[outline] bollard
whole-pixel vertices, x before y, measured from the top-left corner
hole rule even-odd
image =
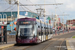
[[[68,32],[69,34],[69,30],[68,28]]]
[[[63,30],[63,35],[64,33],[64,28]]]
[[[57,35],[56,29],[55,31],[55,35]]]

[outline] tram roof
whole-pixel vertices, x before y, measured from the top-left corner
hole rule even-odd
[[[34,21],[36,20],[36,18],[21,18],[17,20],[20,21],[25,21],[25,19],[27,20]]]

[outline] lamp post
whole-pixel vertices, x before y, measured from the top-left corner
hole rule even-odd
[[[64,19],[62,19],[63,29],[63,35],[64,33]]]
[[[56,25],[56,20],[57,22],[56,16],[57,18],[56,11],[57,7],[55,7],[55,34],[57,34]]]
[[[18,2],[17,1],[18,12],[18,17],[16,18],[19,18],[19,0],[17,0]]]

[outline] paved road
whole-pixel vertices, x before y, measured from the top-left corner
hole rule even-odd
[[[57,31],[57,34],[68,32],[69,31],[64,30],[64,32],[62,31]],[[73,30],[68,30],[71,31],[75,31]],[[55,34],[55,32],[52,33]]]
[[[9,48],[3,49],[6,50],[66,50],[66,46],[65,39],[67,38],[71,38],[74,34],[75,36],[75,32],[71,32],[73,33],[70,33],[58,36],[52,38],[54,39],[49,40],[39,44],[32,44],[30,45],[31,44],[28,45],[23,44],[25,45],[17,45]]]

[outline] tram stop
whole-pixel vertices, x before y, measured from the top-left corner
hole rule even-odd
[[[4,43],[5,41],[7,44],[7,25],[0,25],[0,44]]]
[[[6,42],[7,44],[7,15],[5,14],[0,14],[0,44],[1,44]]]

